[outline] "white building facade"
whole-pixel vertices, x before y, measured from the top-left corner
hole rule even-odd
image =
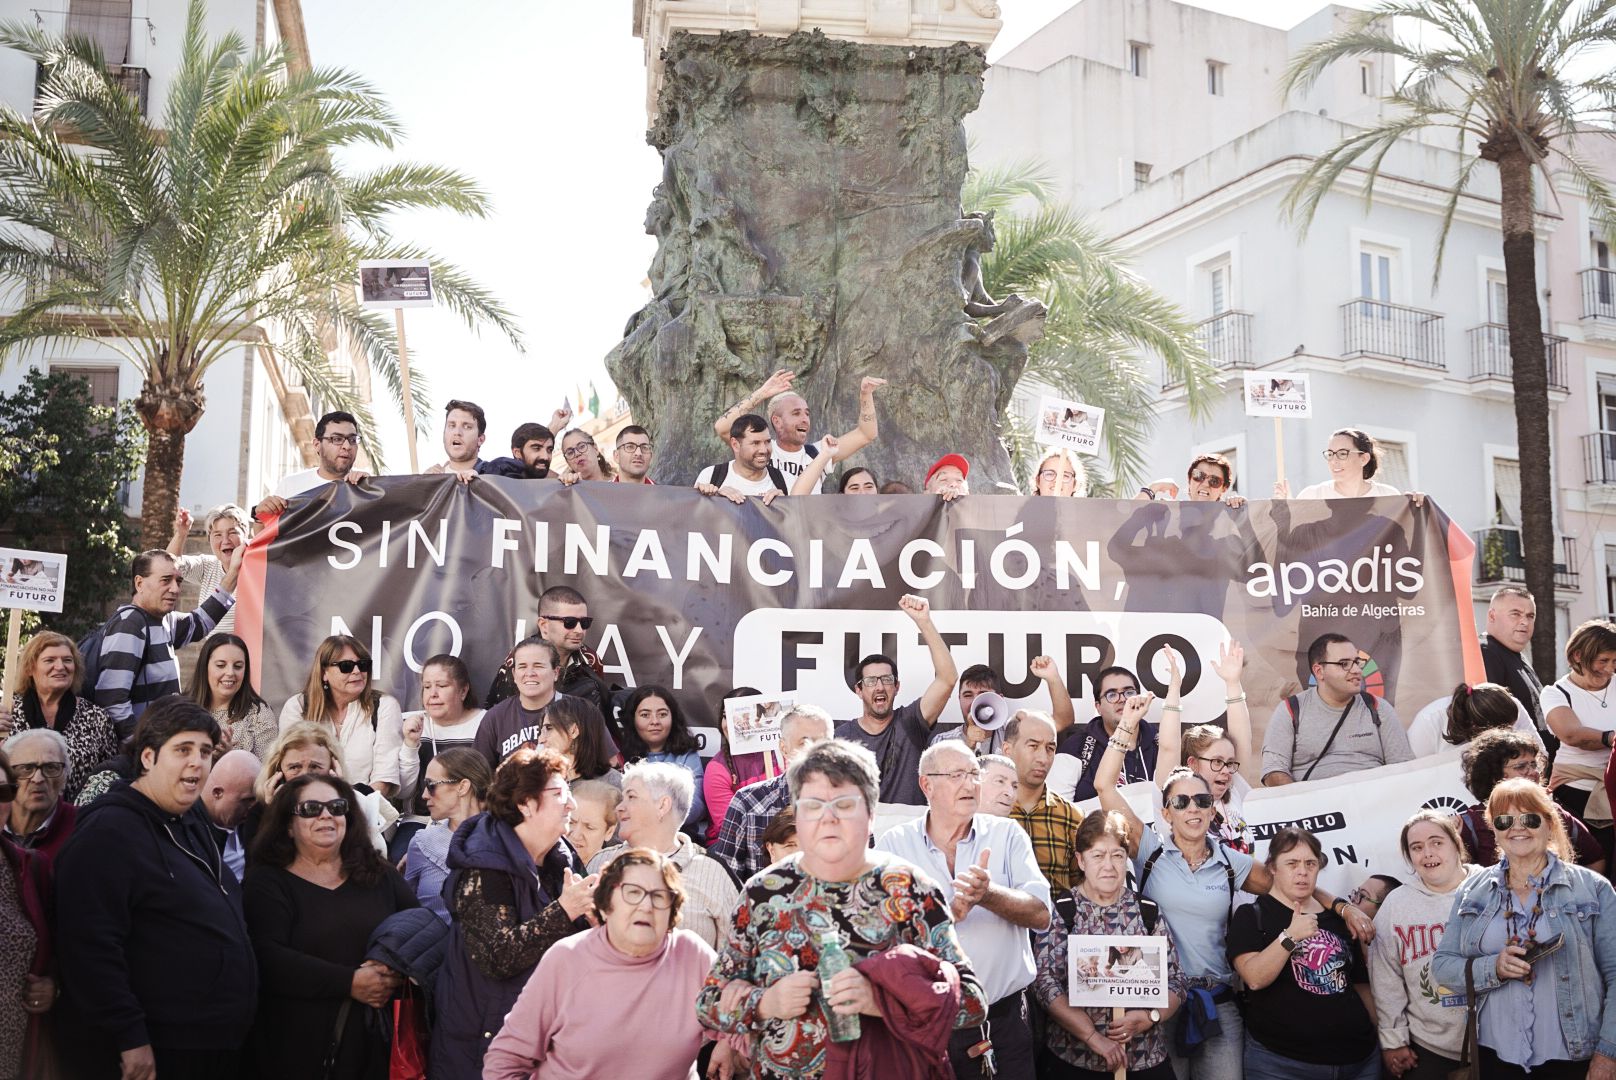
[[[1071,205],[1092,213],[1129,253],[1135,272],[1198,319],[1200,339],[1220,373],[1221,391],[1208,415],[1191,421],[1178,388],[1163,384],[1148,457],[1155,475],[1181,477],[1196,452],[1224,452],[1236,462],[1238,488],[1250,498],[1270,497],[1277,477],[1274,423],[1244,416],[1240,388],[1243,370],[1310,372],[1316,405],[1312,419],[1285,422],[1283,454],[1291,490],[1328,478],[1321,452],[1337,428],[1361,427],[1385,447],[1382,479],[1402,489],[1428,492],[1479,541],[1477,596],[1519,578],[1520,483],[1505,318],[1497,172],[1478,168],[1446,239],[1439,281],[1435,261],[1447,191],[1462,162],[1443,135],[1401,143],[1384,159],[1372,206],[1364,202],[1365,171],[1349,170],[1321,203],[1305,236],[1282,212],[1282,201],[1309,163],[1376,114],[1393,73],[1382,59],[1338,63],[1307,93],[1282,102],[1279,87],[1287,63],[1301,45],[1325,37],[1356,13],[1330,6],[1286,31],[1163,0],[1083,0],[992,66],[981,108],[968,120],[977,165],[1038,158],[1049,165]],[[1548,342],[1560,534],[1557,619],[1561,628],[1594,610],[1616,610],[1616,520],[1610,532],[1608,572],[1602,535],[1580,512],[1596,502],[1616,508],[1616,433],[1596,457],[1609,476],[1585,483],[1582,434],[1616,426],[1616,352],[1608,376],[1611,414],[1582,407],[1602,383],[1584,371],[1582,338],[1591,321],[1616,331],[1616,317],[1588,321],[1576,299],[1576,273],[1591,264],[1587,228],[1562,200],[1540,200],[1539,285]],[[1568,262],[1569,284],[1548,288],[1558,258]],[[1608,600],[1599,575],[1613,578]]]
[[[312,465],[313,420],[324,410],[294,370],[280,362],[264,333],[254,326],[207,370],[203,383],[207,409],[187,440],[179,503],[197,513],[230,501],[247,507],[272,490],[284,474]],[[30,23],[57,33],[68,32],[95,37],[115,74],[154,119],[162,117],[173,72],[179,64],[186,23],[187,0],[58,0],[51,11],[15,0],[0,0],[0,20]],[[133,399],[141,390],[142,374],[113,349],[90,341],[65,340],[8,357],[0,371],[0,394],[14,392],[30,369],[71,372],[87,378],[98,405]],[[284,39],[275,12],[286,14],[294,25],[284,37],[307,55],[298,0],[209,0],[206,31],[211,39],[233,32],[250,44],[271,45]],[[24,113],[32,110],[36,79],[35,63],[19,53],[0,50],[0,100]],[[369,373],[361,356],[332,348],[333,370],[352,379],[362,399],[369,399]],[[126,494],[125,511],[138,515],[142,486],[138,477]]]

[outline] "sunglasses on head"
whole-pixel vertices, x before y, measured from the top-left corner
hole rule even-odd
[[[1200,483],[1215,490],[1223,488],[1227,482],[1221,475],[1208,473],[1200,470],[1191,471],[1190,478],[1192,482]]]
[[[570,631],[581,626],[585,630],[590,629],[594,620],[593,617],[586,616],[582,617],[572,616],[546,616],[542,614],[538,617],[542,620],[556,621],[562,624],[565,629]]]
[[[1164,804],[1167,808],[1177,811],[1185,810],[1192,804],[1198,808],[1207,809],[1212,808],[1214,801],[1213,795],[1206,793],[1198,793],[1193,795],[1181,794],[1173,795],[1164,799]]]
[[[336,668],[343,674],[352,674],[356,668],[361,672],[368,674],[371,670],[371,662],[367,659],[344,659],[335,661],[328,665]]]
[[[317,818],[324,812],[329,812],[333,818],[345,818],[348,812],[349,805],[347,800],[341,797],[327,801],[311,800],[301,801],[295,804],[292,811],[295,817],[311,819]]]
[[[1544,825],[1544,819],[1540,814],[1528,812],[1519,815],[1505,814],[1497,815],[1491,820],[1495,831],[1507,831],[1514,827],[1518,820],[1521,827],[1530,830],[1536,830]]]

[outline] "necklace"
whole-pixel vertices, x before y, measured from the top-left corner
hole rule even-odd
[[[1536,939],[1536,927],[1542,912],[1542,897],[1547,878],[1547,867],[1541,877],[1528,877],[1527,884],[1532,890],[1532,906],[1528,915],[1518,912],[1515,907],[1515,890],[1509,883],[1506,869],[1505,893],[1505,909],[1508,944],[1529,947]],[[1533,983],[1530,970],[1523,980],[1528,987]],[[1518,924],[1524,920],[1524,931]]]

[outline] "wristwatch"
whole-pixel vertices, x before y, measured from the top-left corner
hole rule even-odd
[[[1161,1014],[1159,1010],[1152,1008],[1148,1013],[1148,1017],[1153,1025],[1161,1023]]]
[[[1283,931],[1278,939],[1283,948],[1288,954],[1293,953],[1299,947],[1299,943],[1290,936],[1287,931]]]

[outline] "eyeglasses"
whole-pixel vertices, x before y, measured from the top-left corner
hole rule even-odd
[[[1109,703],[1115,703],[1136,696],[1139,692],[1136,686],[1125,688],[1115,688],[1102,692],[1101,698]]]
[[[1541,772],[1541,766],[1536,758],[1521,761],[1508,763],[1503,770],[1507,775],[1516,777],[1523,776],[1538,777]]]
[[[591,629],[594,620],[593,617],[586,616],[582,617],[572,616],[548,616],[540,614],[539,621],[555,621],[561,623],[564,628],[569,631],[579,627],[585,630]]]
[[[1213,795],[1206,793],[1198,793],[1193,795],[1181,794],[1174,795],[1164,799],[1164,804],[1167,808],[1177,811],[1182,811],[1186,809],[1192,804],[1201,809],[1208,809],[1212,807],[1214,800]]]
[[[292,811],[297,818],[314,819],[320,817],[322,813],[328,813],[335,818],[345,818],[349,809],[349,802],[343,798],[337,798],[328,801],[310,800],[301,801],[295,804]]]
[[[1229,771],[1238,771],[1241,763],[1237,760],[1212,757],[1206,757],[1199,755],[1189,755],[1194,759],[1206,762],[1211,769],[1216,772]]]
[[[1346,461],[1351,455],[1365,452],[1354,449],[1345,449],[1331,450],[1327,449],[1322,451],[1324,458],[1328,461]]]
[[[839,820],[856,813],[864,801],[862,795],[846,795],[833,800],[824,800],[809,798],[799,798],[795,804],[796,816],[803,821],[814,821],[826,816],[828,811],[835,811],[831,816]]]
[[[625,442],[617,444],[617,450],[631,454],[649,454],[653,448],[649,442]]]
[[[952,783],[957,783],[967,780],[980,780],[982,775],[981,769],[960,769],[946,772],[935,772],[923,774],[928,777],[945,779]]]
[[[1540,814],[1528,812],[1519,815],[1505,814],[1495,816],[1492,821],[1495,831],[1507,831],[1514,827],[1518,821],[1521,827],[1530,830],[1536,830],[1542,827],[1544,823],[1544,819]]]
[[[866,677],[859,680],[859,685],[866,689],[874,689],[884,687],[896,686],[897,680],[894,675],[883,675],[881,676]]]
[[[1323,666],[1335,666],[1340,668],[1344,672],[1358,670],[1362,670],[1365,666],[1365,661],[1361,658],[1352,658],[1343,660],[1329,661],[1318,661]]]
[[[543,795],[550,794],[555,795],[560,801],[565,802],[571,797],[570,786],[564,783],[559,785],[543,788],[540,792],[541,800]]]
[[[47,779],[58,779],[63,775],[67,767],[63,762],[25,763],[12,762],[10,768],[20,782],[28,780],[37,772],[41,774]]]
[[[1348,897],[1348,901],[1355,906],[1366,904],[1380,906],[1384,901],[1373,896],[1360,886],[1352,891]]]
[[[423,780],[421,786],[427,795],[433,795],[438,787],[451,784],[458,784],[460,780],[453,780],[446,779],[442,780]]]
[[[1063,474],[1052,469],[1046,469],[1041,471],[1037,474],[1038,479],[1047,481],[1061,478]],[[1076,480],[1075,473],[1068,472],[1064,474],[1065,478]]]
[[[563,456],[570,460],[585,457],[592,450],[596,450],[596,444],[591,440],[587,440],[582,442],[577,443],[572,447],[563,450]]]
[[[340,435],[334,434],[321,437],[320,441],[335,447],[358,447],[361,441],[360,435]]]
[[[664,889],[648,890],[636,884],[630,883],[620,883],[617,891],[629,906],[637,906],[649,896],[653,909],[666,910],[671,907],[674,897],[671,891]]]
[[[0,803],[10,802],[15,799],[18,791],[18,786],[14,783],[0,783]]]
[[[1191,471],[1190,481],[1202,484],[1215,490],[1223,488],[1227,482],[1223,476],[1216,474],[1212,474],[1199,470]]]
[[[337,668],[343,674],[352,674],[356,669],[367,674],[371,671],[371,661],[367,659],[345,659],[332,662],[326,666]]]

